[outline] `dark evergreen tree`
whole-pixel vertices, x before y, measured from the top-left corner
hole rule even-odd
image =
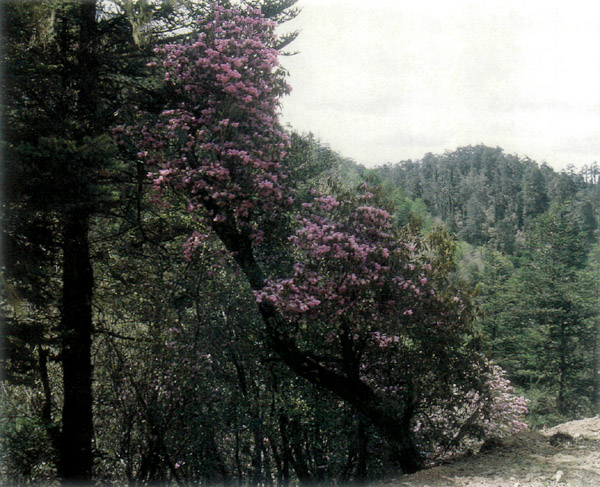
[[[146,103],[148,108],[158,105],[163,94],[155,90],[146,66],[151,57],[154,41],[181,36],[181,30],[195,25],[197,17],[207,12],[207,2],[139,2],[129,1],[110,3],[69,0],[39,2],[11,2],[3,4],[4,81],[7,152],[5,191],[7,205],[4,231],[10,294],[26,304],[35,303],[49,312],[45,325],[37,327],[27,360],[36,359],[46,395],[51,395],[45,370],[49,346],[56,352],[50,356],[60,359],[63,371],[61,429],[58,435],[48,400],[41,414],[58,452],[59,476],[68,481],[90,480],[92,473],[93,454],[92,397],[92,341],[94,329],[92,306],[95,286],[93,236],[98,234],[95,224],[100,216],[112,215],[107,228],[116,232],[99,237],[109,241],[124,230],[114,222],[137,209],[138,223],[141,219],[140,197],[145,173],[135,156],[128,161],[126,151],[119,153],[113,139],[112,130],[117,122],[127,118],[134,103]],[[290,9],[294,1],[267,1],[254,3],[268,11],[268,15],[284,21],[296,14]],[[16,346],[30,317],[14,313],[6,342]],[[18,365],[14,353],[7,365]],[[42,269],[51,270],[45,275],[39,274]],[[292,34],[282,42],[294,40]],[[120,223],[126,228],[130,220]]]
[[[522,204],[523,205],[522,212],[523,224],[526,224],[534,218],[547,210],[548,206],[548,198],[545,178],[539,168],[534,164],[529,164],[526,169],[523,175]]]
[[[482,298],[484,315],[482,319],[485,329],[492,339],[492,348],[497,361],[508,370],[517,384],[526,389],[539,389],[552,400],[532,406],[534,414],[547,417],[542,421],[554,421],[560,417],[574,417],[588,409],[592,372],[588,361],[591,351],[588,346],[590,332],[585,309],[580,298],[586,294],[584,285],[577,275],[586,263],[585,240],[579,223],[570,212],[567,205],[555,207],[534,219],[527,233],[522,265],[513,273],[504,263],[502,274],[497,274],[499,259],[492,254],[488,258],[488,279],[482,283],[485,294]]]
[[[54,6],[44,1],[28,4],[9,4],[5,6],[6,24],[5,68],[7,76],[8,175],[8,199],[10,207],[28,222],[37,211],[55,219],[57,233],[54,238],[62,255],[62,285],[60,330],[64,385],[64,399],[61,437],[59,443],[59,471],[62,478],[73,480],[91,479],[92,459],[92,409],[91,386],[92,377],[91,354],[93,277],[89,248],[88,233],[90,217],[100,196],[98,181],[101,171],[109,167],[112,159],[106,136],[106,127],[99,89],[100,65],[98,58],[99,36],[95,2],[77,3],[67,1]]]

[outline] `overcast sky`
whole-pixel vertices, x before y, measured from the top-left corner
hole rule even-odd
[[[298,18],[285,25],[285,30],[299,29],[300,35],[290,48],[300,52],[295,56],[282,59],[282,63],[290,72],[291,95],[284,100],[283,121],[301,132],[312,132],[339,153],[367,166],[420,158],[427,152],[440,153],[462,146],[482,143],[562,169],[571,163],[578,167],[600,160],[600,2],[588,0],[478,0],[298,0],[302,11]]]

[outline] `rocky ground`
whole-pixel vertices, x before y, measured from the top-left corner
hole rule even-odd
[[[495,487],[540,487],[553,486],[576,487],[600,487],[600,416],[569,422],[550,429],[537,432],[523,432],[483,448],[477,455],[413,474],[390,479],[382,484],[386,487],[444,487],[448,486]]]

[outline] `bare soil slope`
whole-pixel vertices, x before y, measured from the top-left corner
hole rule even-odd
[[[569,422],[541,432],[523,432],[500,441],[489,448],[484,447],[480,453],[470,458],[464,458],[452,463],[425,470],[412,475],[406,475],[384,482],[385,487],[444,487],[448,486],[497,487],[544,487],[548,486],[581,487],[600,487],[600,416]]]

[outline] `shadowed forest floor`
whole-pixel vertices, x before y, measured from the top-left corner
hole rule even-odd
[[[583,487],[600,487],[600,416],[566,423],[547,430],[522,432],[512,437],[502,440],[487,448],[483,448],[477,455],[410,475],[404,475],[381,483],[386,487],[478,487],[544,487],[548,486]]]

